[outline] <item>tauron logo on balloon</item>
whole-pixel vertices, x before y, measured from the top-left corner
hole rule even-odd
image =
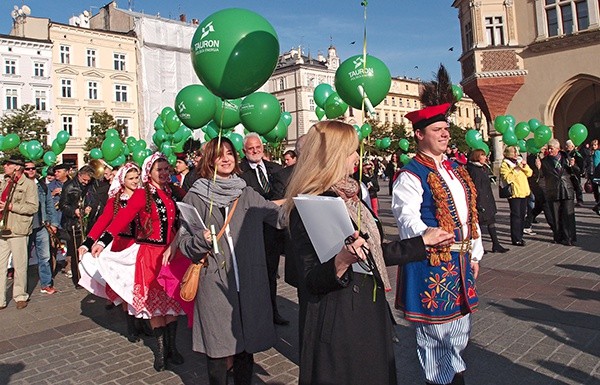
[[[211,33],[215,31],[212,20],[209,23],[202,27],[200,41],[194,44],[194,49],[196,54],[201,54],[205,52],[219,52],[220,40],[202,40],[206,37]]]
[[[191,115],[189,113],[185,112],[186,108],[186,107],[183,100],[178,104],[177,108],[179,113],[178,116],[181,118],[186,119],[190,119],[191,117]]]
[[[374,73],[373,68],[362,68],[365,62],[363,58],[359,57],[354,60],[353,59],[354,68],[356,68],[352,71],[348,72],[348,75],[351,81],[357,79],[364,77],[369,77],[373,76]]]

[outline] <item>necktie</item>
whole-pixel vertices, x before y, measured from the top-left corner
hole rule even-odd
[[[270,190],[270,185],[265,173],[261,164],[257,166],[259,181],[265,193],[268,193]]]

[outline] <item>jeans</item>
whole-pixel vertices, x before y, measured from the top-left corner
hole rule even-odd
[[[50,264],[50,244],[48,232],[45,227],[41,227],[34,229],[29,237],[29,242],[28,249],[30,253],[34,247],[38,261],[38,271],[40,282],[40,287],[43,288],[52,286],[52,270]]]

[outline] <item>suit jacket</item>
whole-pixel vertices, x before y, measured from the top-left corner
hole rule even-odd
[[[15,186],[11,202],[12,208],[8,213],[8,218],[5,218],[7,228],[11,230],[13,234],[3,237],[5,238],[21,236],[25,236],[31,234],[33,221],[33,216],[38,210],[39,201],[37,188],[34,182],[23,175],[21,175]],[[0,181],[0,192],[4,191],[9,179],[2,178]]]
[[[294,169],[294,165],[287,167],[283,168],[274,174],[274,179],[272,183],[273,195],[273,200],[283,199],[285,196],[286,190],[290,180],[292,173]]]
[[[257,176],[255,170],[251,168],[246,157],[240,163],[240,167],[242,171],[241,177],[246,181],[247,185],[251,187],[267,200],[272,200],[274,196],[274,192],[273,188],[271,188],[269,192],[265,192],[261,186]],[[267,177],[272,187],[275,180],[274,174],[283,168],[279,164],[269,161],[263,160],[263,163],[266,169]]]

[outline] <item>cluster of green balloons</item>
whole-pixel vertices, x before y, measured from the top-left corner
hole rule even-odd
[[[502,136],[503,142],[508,146],[517,146],[520,152],[527,152],[533,154],[539,153],[541,147],[548,143],[552,136],[552,131],[548,126],[544,125],[537,119],[533,118],[528,121],[524,121],[517,123],[512,115],[500,115],[495,118],[494,123],[494,127]],[[532,134],[533,138],[525,139]]]
[[[372,130],[372,128],[370,124],[366,123],[361,126],[356,125],[353,125],[357,133],[359,141],[361,141],[365,138],[366,138],[371,134]]]
[[[489,154],[489,146],[483,141],[483,137],[479,131],[474,129],[469,129],[465,134],[465,140],[468,146],[473,149],[479,149],[484,150],[486,154]]]
[[[313,93],[313,98],[317,106],[315,112],[319,120],[326,116],[329,119],[334,119],[344,115],[348,109],[348,105],[333,88],[330,84],[322,83],[316,87]]]
[[[102,158],[110,165],[114,167],[122,165],[126,160],[125,146],[121,140],[118,131],[115,129],[108,129],[105,134],[105,138],[101,144],[100,148],[91,149],[89,154],[92,159],[98,159]]]
[[[7,135],[6,137],[0,137],[0,147],[3,150],[9,150],[18,147],[20,154],[27,159],[34,161],[42,159],[47,166],[51,166],[55,164],[57,160],[57,155],[63,152],[70,137],[69,133],[63,130],[58,133],[52,144],[52,150],[45,152],[41,143],[37,140],[32,140],[22,143],[17,134],[12,133]]]
[[[277,35],[271,24],[261,16],[249,10],[234,8],[219,11],[209,16],[200,23],[192,39],[191,46],[191,57],[193,67],[197,75],[206,88],[221,99],[236,99],[250,94],[260,88],[271,76],[277,64],[279,53],[279,44]]]
[[[16,134],[14,133],[10,133],[5,136],[4,136],[0,134],[0,150],[2,151],[6,151],[11,150],[18,147],[20,145],[21,141],[20,137]]]
[[[185,143],[192,137],[192,130],[183,124],[177,112],[172,107],[164,107],[159,115],[155,120],[154,124],[155,132],[152,139],[158,150],[166,156],[170,164],[174,165],[177,159],[175,154],[183,152]],[[212,101],[211,106],[215,107],[214,98]]]
[[[385,138],[377,139],[375,141],[375,147],[378,149],[384,150],[390,147],[391,145],[391,138],[387,137],[383,137]]]

